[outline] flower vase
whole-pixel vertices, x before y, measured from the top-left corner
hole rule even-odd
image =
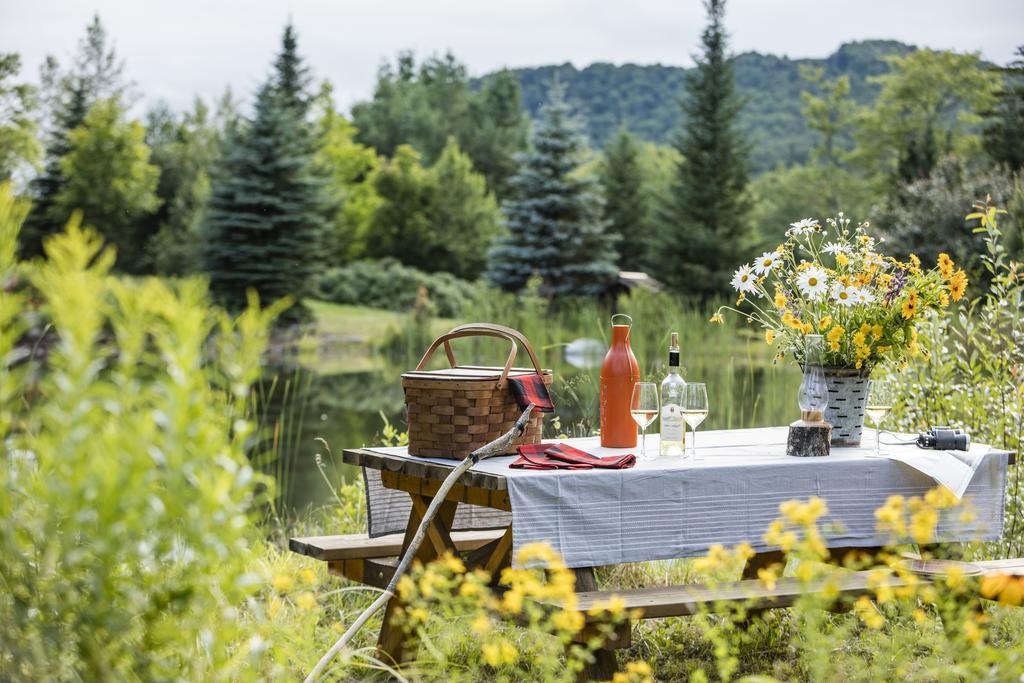
[[[859,369],[846,367],[825,367],[824,372],[828,390],[828,405],[825,411],[825,420],[832,425],[831,445],[842,447],[856,447],[860,445],[869,391],[869,373]]]

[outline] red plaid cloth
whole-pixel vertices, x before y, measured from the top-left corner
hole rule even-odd
[[[510,468],[525,469],[592,469],[596,468],[615,469],[625,469],[633,467],[637,457],[633,454],[598,457],[566,444],[542,444],[518,446],[519,458],[510,464]]]
[[[524,410],[532,403],[539,412],[553,412],[554,407],[547,388],[539,374],[530,374],[508,379],[520,409]]]

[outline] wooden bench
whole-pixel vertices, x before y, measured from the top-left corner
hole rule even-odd
[[[391,534],[371,539],[365,534],[301,537],[289,539],[289,549],[293,552],[326,562],[331,573],[378,588],[385,588],[393,576],[403,544],[404,534]],[[502,541],[507,529],[455,531],[449,535],[457,551],[468,553],[488,548]]]
[[[823,593],[829,580],[824,578],[805,584],[795,578],[782,576],[771,589],[758,579],[748,579],[718,584],[714,586],[696,585],[578,592],[575,610],[583,615],[585,626],[578,639],[583,642],[596,633],[599,625],[607,621],[607,613],[589,614],[594,607],[607,604],[614,597],[619,599],[627,614],[634,614],[639,619],[692,616],[705,612],[725,611],[738,604],[746,604],[754,611],[792,607],[801,596]],[[840,597],[858,597],[862,595],[873,595],[872,571],[850,571],[833,578],[832,587],[838,589],[833,605],[838,605]],[[970,563],[982,569],[982,575],[997,574],[1024,575],[1024,557],[1004,560],[982,561]],[[631,641],[631,618],[616,628],[604,645],[605,649],[629,648]],[[887,580],[887,586],[894,589],[907,586],[907,582],[892,574]],[[932,581],[925,577],[918,577],[915,586],[929,585]],[[552,609],[561,609],[554,603],[541,603]]]

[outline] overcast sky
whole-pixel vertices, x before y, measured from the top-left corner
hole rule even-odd
[[[33,81],[45,54],[68,58],[94,11],[100,14],[145,104],[163,98],[176,107],[188,106],[194,93],[213,99],[229,84],[238,95],[250,96],[267,71],[285,22],[291,17],[299,31],[300,47],[318,78],[330,78],[343,108],[371,93],[377,67],[403,49],[412,49],[420,56],[450,48],[476,75],[501,67],[571,62],[581,67],[593,62],[690,65],[704,19],[700,0],[631,0],[627,2],[565,0],[255,0],[0,0],[0,51],[19,51]],[[891,38],[921,46],[981,52],[986,59],[1003,64],[1011,59],[1016,45],[1024,43],[1024,0],[730,0],[726,10],[733,51],[756,51],[796,57],[821,57],[833,52],[842,42],[870,38]]]

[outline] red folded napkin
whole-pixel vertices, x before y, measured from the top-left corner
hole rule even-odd
[[[520,410],[524,410],[532,403],[539,412],[553,412],[554,407],[547,388],[539,374],[531,374],[509,378],[509,384],[516,399]]]
[[[525,469],[592,469],[596,468],[615,469],[624,469],[634,467],[637,457],[633,454],[598,457],[567,444],[542,444],[518,446],[519,458],[510,464],[510,468]]]

